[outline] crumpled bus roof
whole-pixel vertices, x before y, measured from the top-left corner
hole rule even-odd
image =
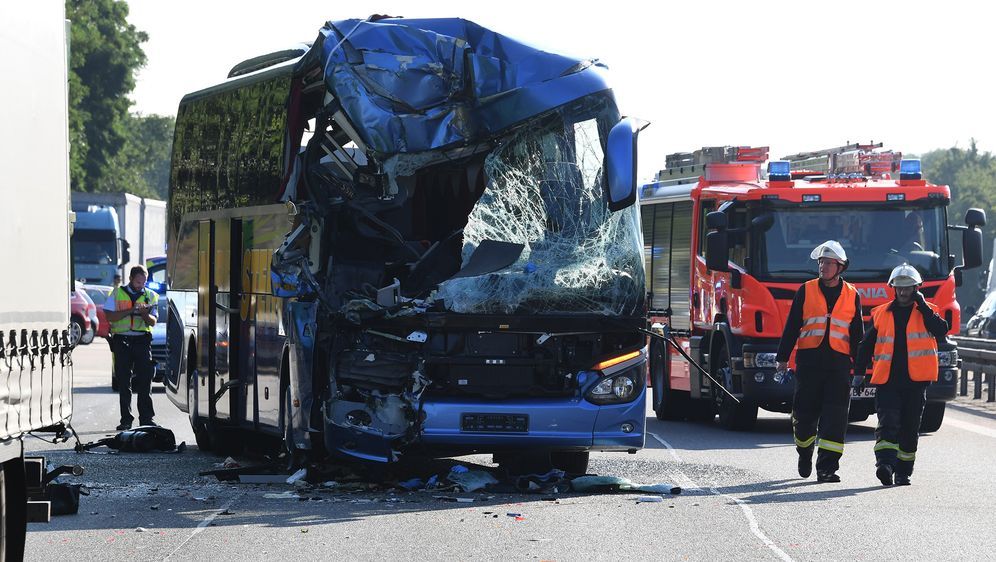
[[[602,64],[545,52],[462,19],[409,19],[391,18],[377,21],[347,20],[326,23],[307,60],[320,62],[327,88],[338,101],[369,148],[382,154],[413,153],[485,139],[511,126],[586,95],[608,89]]]

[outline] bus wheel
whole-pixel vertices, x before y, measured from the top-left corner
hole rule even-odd
[[[579,451],[562,452],[552,452],[550,455],[550,461],[553,468],[562,470],[569,475],[583,475],[587,473],[590,455],[588,451]]]
[[[282,438],[282,452],[286,452],[288,456],[288,468],[294,469],[304,465],[304,452],[295,445],[293,438],[293,425],[291,413],[292,406],[291,395],[289,385],[285,385],[282,391],[282,404],[280,422],[280,426]]]
[[[753,428],[756,422],[758,411],[757,405],[744,402],[737,402],[725,392],[720,389],[714,389],[713,398],[715,402],[720,424],[724,429],[733,430],[748,430]],[[728,352],[724,345],[715,355],[718,359],[713,372],[715,378],[722,383],[731,379],[730,373],[731,369],[731,361]]]
[[[941,426],[943,421],[946,405],[944,402],[926,402],[921,420],[919,432],[936,432]]]
[[[187,383],[188,389],[187,405],[190,419],[190,423],[194,434],[196,443],[200,451],[210,452],[212,449],[212,443],[204,420],[197,416],[197,370],[189,370]]]

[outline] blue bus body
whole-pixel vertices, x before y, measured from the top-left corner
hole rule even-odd
[[[620,117],[603,65],[542,51],[460,19],[416,20],[390,19],[328,22],[313,44],[251,59],[236,66],[225,83],[185,96],[179,107],[172,160],[168,228],[169,368],[165,382],[169,399],[188,413],[201,447],[236,448],[257,434],[277,435],[293,453],[331,453],[384,463],[417,449],[435,454],[549,452],[586,464],[588,450],[635,451],[644,446],[646,341],[636,328],[645,326],[643,252],[634,181],[637,125]]]

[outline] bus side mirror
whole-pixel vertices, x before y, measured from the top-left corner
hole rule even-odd
[[[611,129],[608,136],[605,161],[607,184],[607,197],[609,210],[615,212],[626,208],[636,203],[637,193],[637,138],[640,131],[650,123],[632,118],[624,118]]]

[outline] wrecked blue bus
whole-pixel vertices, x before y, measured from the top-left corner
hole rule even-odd
[[[591,450],[635,452],[644,445],[646,360],[643,247],[635,190],[637,120],[621,118],[602,64],[541,51],[462,19],[373,19],[327,22],[314,42],[241,62],[221,84],[186,95],[179,104],[172,156],[168,216],[168,397],[189,416],[200,448],[229,454],[271,438],[296,459],[333,455],[390,463],[406,453],[441,455],[493,453],[499,461],[525,454],[550,455],[553,465],[583,473]]]

